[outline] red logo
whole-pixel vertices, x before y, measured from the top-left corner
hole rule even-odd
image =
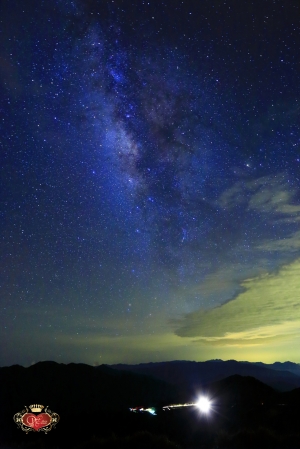
[[[53,412],[47,407],[45,409],[43,413],[40,413],[44,407],[44,406],[38,404],[34,404],[29,406],[31,413],[27,406],[24,410],[15,414],[13,418],[16,423],[21,429],[27,433],[30,431],[42,431],[47,433],[56,425],[60,418],[58,414]]]
[[[37,415],[36,415],[32,413],[25,413],[22,417],[22,423],[26,426],[31,427],[36,431],[41,428],[44,427],[48,426],[52,421],[52,420],[51,416],[47,413],[41,413]]]

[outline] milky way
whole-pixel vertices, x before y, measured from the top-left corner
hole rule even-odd
[[[300,162],[299,89],[299,5],[291,0],[288,5],[269,0],[262,5],[258,0],[242,6],[238,2],[150,1],[114,1],[34,1],[27,5],[1,2],[1,96],[2,100],[1,165],[1,333],[5,348],[1,364],[24,363],[47,359],[93,363],[132,362],[187,358],[198,359],[232,356],[244,359],[256,356],[242,351],[252,340],[263,358],[268,348],[265,336],[284,340],[289,332],[274,330],[272,325],[287,329],[286,322],[298,303],[293,286],[287,299],[268,302],[268,295],[274,295],[273,281],[284,286],[283,273],[297,275],[300,241],[299,166]],[[268,312],[260,321],[257,313],[260,302]],[[280,323],[276,311],[280,303],[285,310]],[[240,326],[233,319],[235,309],[241,316]],[[270,357],[284,358],[285,354],[273,351]],[[298,319],[296,314],[290,329],[295,329]]]

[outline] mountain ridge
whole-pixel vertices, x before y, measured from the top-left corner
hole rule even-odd
[[[278,362],[268,365],[261,362],[241,362],[234,360],[223,361],[219,359],[217,360],[209,360],[204,362],[186,361],[181,361],[177,360],[165,362],[158,362],[142,363],[134,365],[120,364],[109,365],[115,369],[143,373],[160,379],[181,387],[184,385],[191,385],[193,389],[196,385],[200,386],[236,374],[253,376],[264,383],[280,391],[289,391],[300,387],[300,365],[290,362]]]

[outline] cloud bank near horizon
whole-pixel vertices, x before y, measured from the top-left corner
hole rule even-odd
[[[262,345],[299,337],[300,321],[300,260],[298,260],[288,265],[283,266],[277,273],[266,274],[249,279],[241,283],[243,291],[239,293],[230,301],[220,306],[207,310],[200,310],[187,314],[181,319],[174,322],[177,326],[175,333],[182,338],[193,337],[199,342],[214,346],[235,346]]]

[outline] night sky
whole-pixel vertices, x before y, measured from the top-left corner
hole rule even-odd
[[[300,325],[300,8],[299,0],[0,0],[0,119],[1,123],[0,178],[0,366],[19,364],[26,366],[42,360],[95,364],[134,363],[185,359],[199,361],[217,358],[269,362],[290,360],[299,363]]]

